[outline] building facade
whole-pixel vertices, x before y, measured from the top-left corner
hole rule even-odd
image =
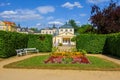
[[[41,34],[48,34],[55,35],[57,33],[57,29],[55,28],[48,28],[44,29],[41,29]]]
[[[35,34],[33,33],[35,32],[27,27],[22,27],[19,26],[16,28],[16,32],[28,34]]]
[[[58,34],[53,37],[53,44],[54,46],[63,45],[75,45],[75,43],[70,40],[75,36],[74,33],[74,28],[71,28],[73,27],[69,24],[66,24],[62,26],[59,28],[59,30]]]
[[[0,21],[0,30],[9,31],[13,31],[11,32],[16,31],[16,24],[14,22],[6,21]]]
[[[52,28],[54,29],[50,28],[42,29],[41,32],[41,34],[49,34],[53,35],[53,44],[54,46],[65,45],[75,45],[75,43],[70,40],[75,36],[74,33],[74,27],[73,29],[71,25],[66,23],[66,24],[58,28]]]

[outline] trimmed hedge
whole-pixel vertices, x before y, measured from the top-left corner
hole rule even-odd
[[[40,52],[51,52],[52,50],[52,35],[43,35],[45,34],[37,35],[29,34],[29,38],[28,45],[29,48],[35,48],[39,49]]]
[[[81,49],[85,50],[89,53],[94,53],[92,54],[101,53],[103,52],[103,48],[105,43],[106,37],[106,35],[90,34],[81,34],[77,36],[76,39],[76,46],[77,50]]]
[[[120,57],[120,33],[116,33],[112,34],[105,35],[95,34],[82,34],[77,36],[76,39],[76,44],[77,50],[81,49],[85,50],[89,53],[95,53],[93,54],[100,53],[101,53],[115,56]]]
[[[106,54],[115,56],[120,57],[120,34],[116,34],[108,36],[108,39],[107,37],[106,42],[103,50],[103,54]]]
[[[30,34],[30,35],[13,32],[10,32],[0,31],[0,57],[10,57],[16,55],[16,53],[15,49],[20,49],[29,47],[27,48],[35,48],[39,49],[40,52],[51,52],[52,50],[52,35],[36,35]]]
[[[15,49],[23,48],[27,47],[28,38],[26,34],[22,34],[14,32],[10,32],[0,31],[0,57],[8,57],[16,55],[16,53]]]

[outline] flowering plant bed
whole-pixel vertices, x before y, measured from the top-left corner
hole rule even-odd
[[[82,64],[80,63],[85,64],[89,64],[90,62],[85,55],[79,52],[54,52],[56,53],[52,53],[48,59],[43,62],[46,63],[67,63],[65,64],[69,63],[76,64],[74,63],[78,63]]]

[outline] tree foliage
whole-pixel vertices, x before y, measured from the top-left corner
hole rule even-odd
[[[96,30],[93,26],[89,24],[84,24],[86,25],[82,25],[82,26],[78,28],[78,33],[81,33],[79,34],[84,33],[95,33],[96,31]]]
[[[74,30],[76,34],[78,27],[75,21],[76,20],[71,19],[71,21],[70,19],[68,23],[72,25],[71,26],[75,29]]]
[[[38,31],[38,28],[30,28],[30,30],[37,31]]]
[[[97,5],[93,5],[92,7],[90,20],[94,27],[97,27],[98,33],[106,34],[111,33],[120,32],[120,5],[119,5],[115,2],[111,1],[108,6],[109,7],[106,7],[102,9],[100,9]]]

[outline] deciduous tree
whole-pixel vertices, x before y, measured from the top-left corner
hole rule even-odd
[[[97,27],[98,33],[106,34],[111,33],[113,33],[120,32],[120,5],[119,5],[115,2],[114,2],[111,0],[111,3],[110,1],[109,6],[102,9],[100,9],[97,5],[93,5],[92,7],[90,20],[94,27]]]

